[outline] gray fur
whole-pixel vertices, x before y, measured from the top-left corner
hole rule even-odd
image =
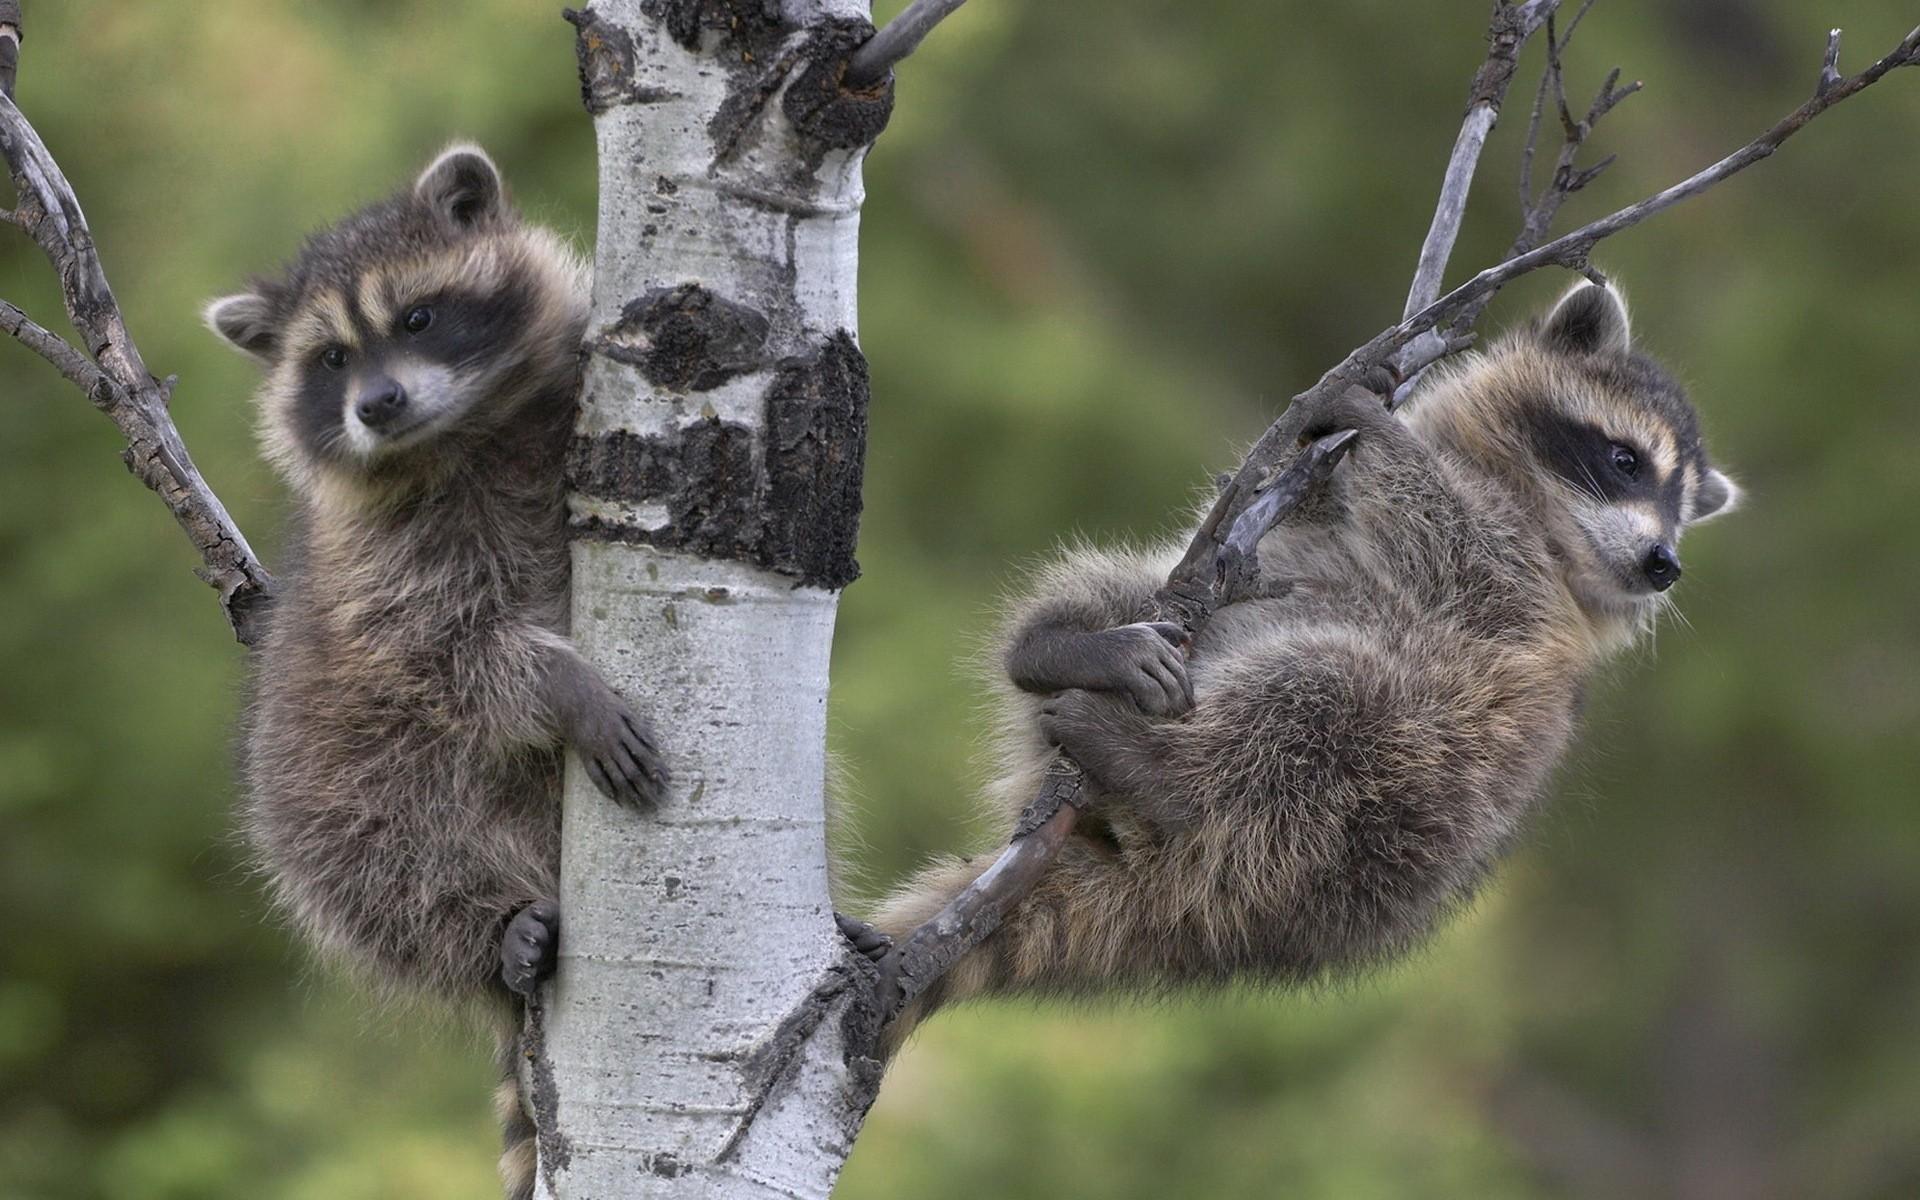
[[[570,744],[606,793],[636,806],[656,799],[665,777],[650,731],[565,639],[569,577],[562,462],[571,436],[587,295],[584,267],[552,234],[520,221],[484,154],[460,147],[437,160],[413,187],[316,235],[282,276],[208,308],[215,330],[267,362],[262,438],[295,491],[292,560],[255,665],[245,736],[245,829],[279,906],[310,939],[392,996],[423,995],[490,1006],[510,1033],[515,1012],[502,964],[514,967],[513,990],[526,992],[553,966],[563,745]],[[428,419],[404,430],[353,425],[356,396],[399,380]],[[510,919],[526,910],[521,935],[503,947]],[[432,319],[410,332],[408,314],[425,307]],[[503,1163],[522,1163],[530,1152],[511,1143]],[[516,1117],[509,1142],[526,1132]]]
[[[1623,574],[1612,544],[1588,535],[1628,505],[1647,539],[1677,540],[1679,527],[1644,497],[1716,496],[1691,409],[1662,371],[1631,353],[1618,296],[1596,289],[1563,302],[1557,317],[1436,376],[1398,417],[1356,391],[1293,417],[1301,437],[1356,427],[1356,448],[1322,495],[1264,539],[1257,593],[1215,613],[1179,664],[1166,634],[1138,621],[1183,547],[1173,544],[1138,552],[1077,549],[1041,572],[1008,621],[998,802],[1008,829],[1058,746],[1087,769],[1096,801],[1053,866],[1001,928],[904,1014],[890,1035],[895,1043],[937,1005],[981,994],[1145,992],[1242,980],[1302,984],[1394,958],[1465,901],[1524,827],[1573,735],[1583,682],[1648,623],[1657,593]],[[1623,444],[1644,445],[1648,474],[1611,482],[1619,497],[1603,501],[1586,481],[1547,468],[1533,434],[1543,406]],[[925,920],[990,863],[987,858],[934,865],[885,903],[874,924],[898,938]]]

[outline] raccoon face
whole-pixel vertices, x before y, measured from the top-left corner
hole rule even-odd
[[[1708,464],[1696,414],[1678,384],[1655,363],[1632,352],[1627,309],[1613,289],[1587,284],[1570,291],[1532,336],[1542,378],[1523,390],[1517,410],[1522,446],[1555,501],[1575,593],[1590,610],[1617,613],[1644,605],[1672,587],[1683,573],[1677,545],[1686,527],[1733,509],[1740,491],[1726,475]]]
[[[264,447],[297,483],[318,473],[404,475],[410,464],[430,461],[450,433],[484,433],[504,422],[531,396],[572,383],[586,294],[582,264],[550,232],[520,223],[493,163],[477,148],[460,146],[437,157],[408,192],[362,211],[311,239],[284,279],[210,304],[206,321],[224,340],[269,368],[261,395]]]

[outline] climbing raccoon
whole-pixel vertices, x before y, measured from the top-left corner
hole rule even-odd
[[[1056,747],[1084,767],[1095,802],[1054,864],[1003,925],[894,1023],[894,1043],[938,1005],[988,993],[1148,992],[1241,980],[1296,984],[1386,960],[1405,950],[1466,898],[1522,828],[1573,734],[1584,681],[1650,624],[1682,570],[1675,548],[1683,528],[1733,509],[1739,492],[1707,459],[1694,410],[1668,373],[1631,349],[1627,309],[1612,289],[1582,285],[1537,324],[1433,374],[1397,415],[1360,389],[1293,412],[1291,431],[1307,438],[1345,428],[1360,431],[1350,456],[1318,497],[1262,540],[1258,587],[1216,614],[1186,648],[1178,626],[1143,623],[1146,603],[1180,557],[1185,541],[1140,553],[1079,549],[1043,571],[1006,626],[1003,763],[996,792],[1008,822],[1033,795]],[[897,938],[929,918],[988,865],[975,859],[931,866],[883,905],[874,925]]]
[[[208,305],[207,324],[267,372],[258,396],[262,445],[295,494],[290,563],[257,654],[244,740],[245,829],[279,906],[324,952],[353,964],[384,992],[492,1002],[510,1036],[515,1023],[514,993],[526,994],[554,965],[563,747],[571,747],[597,785],[614,800],[642,807],[658,800],[667,776],[650,728],[579,655],[566,637],[569,575],[562,464],[573,424],[589,283],[586,265],[552,232],[523,222],[486,154],[458,145],[433,160],[412,187],[313,236],[282,275]],[[510,1080],[503,1093],[509,1189],[531,1190],[531,1134]]]

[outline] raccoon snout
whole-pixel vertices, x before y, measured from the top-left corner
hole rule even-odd
[[[408,399],[404,386],[390,377],[382,376],[368,382],[355,404],[355,415],[367,428],[377,431],[393,423],[407,409]]]
[[[1663,592],[1671,587],[1682,575],[1681,565],[1673,549],[1667,543],[1661,542],[1654,545],[1648,552],[1642,563],[1642,569],[1646,579],[1655,591]]]

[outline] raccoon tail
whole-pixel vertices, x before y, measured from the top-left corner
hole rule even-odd
[[[498,1166],[506,1200],[533,1200],[537,1165],[537,1130],[522,1092],[520,1034],[517,1022],[501,1024],[498,1039],[498,1061],[502,1077],[494,1092],[495,1111],[502,1128],[502,1151]]]
[[[1073,995],[1105,990],[1125,981],[1119,976],[1150,969],[1152,939],[1145,936],[1146,896],[1116,856],[1086,840],[1071,837],[1041,879],[995,931],[911,1002],[883,1033],[883,1055],[890,1060],[921,1022],[946,1005],[990,995]],[[993,853],[966,859],[949,859],[927,867],[882,902],[871,924],[899,941],[938,913],[945,904],[993,865]]]

